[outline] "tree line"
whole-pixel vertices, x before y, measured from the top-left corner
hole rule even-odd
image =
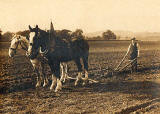
[[[82,38],[86,39],[101,40],[116,40],[117,38],[115,34],[110,30],[106,30],[108,31],[103,32],[101,36],[91,37],[92,38],[86,37],[83,35],[83,30],[81,29],[77,29],[73,32],[69,30],[65,29],[62,30],[56,30],[56,36],[60,38],[68,40],[72,40],[72,38],[76,38],[80,39]],[[3,41],[10,41],[10,40],[12,37],[14,33],[12,32],[8,32],[10,31],[3,33],[5,34],[2,34],[2,30],[0,28],[0,40]],[[23,31],[19,31],[15,33],[17,34],[28,37],[29,35],[29,30],[25,30]],[[49,32],[49,30],[47,30],[45,31]]]
[[[115,33],[110,30],[107,30],[101,34],[101,37],[100,35],[92,37],[88,37],[87,39],[96,40],[118,40],[118,38]]]

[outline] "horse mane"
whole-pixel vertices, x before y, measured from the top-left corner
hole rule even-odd
[[[49,39],[49,34],[50,34],[49,30],[45,31],[46,30],[39,29],[39,33],[40,32],[42,36],[45,36],[45,39],[47,40],[51,40],[53,39]],[[53,37],[56,43],[60,42],[62,40],[58,37],[57,32],[55,32],[54,37]]]
[[[26,43],[28,43],[28,39],[27,41],[26,36],[18,35],[20,34],[16,34],[13,36],[17,38],[18,40],[19,38],[19,41]]]
[[[61,47],[65,46],[69,45],[68,46],[73,44],[77,45],[81,44],[82,41],[83,43],[84,38],[82,37],[78,38],[80,37],[74,37],[76,36],[73,37],[68,33],[72,31],[65,29],[62,30],[55,30],[54,33],[53,39],[55,40],[57,46],[63,46]],[[47,43],[49,41],[51,43],[49,40],[53,40],[52,39],[52,38],[50,39],[49,36],[50,33],[49,30],[45,31],[46,30],[39,29],[39,31],[44,38],[44,40],[48,40]]]
[[[22,35],[20,36],[28,37],[30,32],[29,30],[23,30],[25,31],[19,31],[15,33],[18,35]]]

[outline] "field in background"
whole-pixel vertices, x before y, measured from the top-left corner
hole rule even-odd
[[[0,113],[57,113],[108,113],[119,112],[123,113],[136,112],[158,113],[160,106],[160,67],[160,42],[139,42],[141,48],[139,61],[139,71],[136,73],[130,74],[129,69],[126,70],[112,77],[106,77],[106,68],[109,67],[113,69],[120,62],[128,48],[129,41],[89,41],[90,48],[89,65],[89,77],[100,82],[96,84],[90,84],[85,87],[79,86],[74,88],[73,82],[67,82],[64,86],[62,91],[58,93],[53,93],[55,92],[49,90],[49,87],[45,88],[35,88],[35,80],[36,75],[33,72],[32,67],[30,63],[28,58],[24,56],[24,52],[20,51],[19,50],[17,54],[23,53],[23,55],[17,55],[13,59],[8,57],[8,49],[9,43],[5,42],[0,42]],[[77,70],[74,63],[69,61],[69,75],[73,77],[77,75]],[[50,71],[46,64],[46,75],[51,75]]]

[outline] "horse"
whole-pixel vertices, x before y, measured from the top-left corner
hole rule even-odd
[[[43,87],[45,87],[48,83],[48,78],[45,74],[44,71],[45,73],[44,68],[44,62],[47,62],[45,61],[47,60],[42,57],[38,57],[34,59],[30,59],[31,65],[32,63],[33,68],[37,75],[37,82],[36,87],[40,87],[43,80]],[[18,47],[22,47],[20,48],[27,52],[28,48],[28,44],[29,44],[28,40],[28,36],[27,38],[24,36],[16,34],[14,34],[12,40],[11,38],[11,43],[9,49],[9,55],[10,57],[14,57],[14,55],[15,55],[18,48]],[[61,78],[62,81],[65,82],[65,78],[66,79],[68,75],[67,72],[68,72],[67,69],[67,64],[61,63],[60,66],[62,70],[61,75],[62,75]]]
[[[60,79],[60,66],[59,68],[60,62],[63,62],[74,61],[78,69],[78,75],[75,82],[75,85],[76,87],[81,79],[83,80],[83,85],[85,85],[88,80],[88,62],[89,50],[89,46],[87,41],[83,39],[77,39],[73,41],[67,42],[64,41],[56,37],[54,28],[52,27],[52,37],[49,37],[51,34],[39,28],[37,24],[35,28],[33,28],[29,25],[30,34],[29,43],[28,54],[27,54],[29,58],[33,59],[36,58],[39,53],[38,49],[39,50],[40,48],[40,52],[48,59],[48,63],[51,69],[52,73],[52,83],[50,87],[50,90],[53,90],[55,86],[55,92],[57,92],[61,90],[62,88],[62,83]],[[85,77],[83,79],[82,74],[82,65],[80,61],[82,59],[84,66]]]

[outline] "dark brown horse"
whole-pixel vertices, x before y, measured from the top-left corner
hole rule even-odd
[[[40,48],[40,52],[48,59],[48,63],[51,69],[52,73],[52,83],[50,89],[53,89],[56,85],[55,92],[62,89],[62,84],[60,80],[60,62],[67,62],[72,60],[76,63],[78,70],[78,74],[77,78],[75,82],[75,85],[77,85],[80,79],[83,79],[83,84],[85,84],[88,79],[88,60],[89,50],[89,46],[87,41],[83,39],[77,39],[73,41],[67,42],[63,40],[58,38],[55,34],[53,27],[51,29],[50,33],[47,32],[38,28],[38,26],[37,24],[35,28],[31,28],[29,25],[30,33],[29,44],[28,53],[28,57],[30,57],[32,59],[36,58],[36,57],[38,54]],[[82,65],[80,61],[81,58],[83,61],[85,73],[85,78],[82,78]]]

